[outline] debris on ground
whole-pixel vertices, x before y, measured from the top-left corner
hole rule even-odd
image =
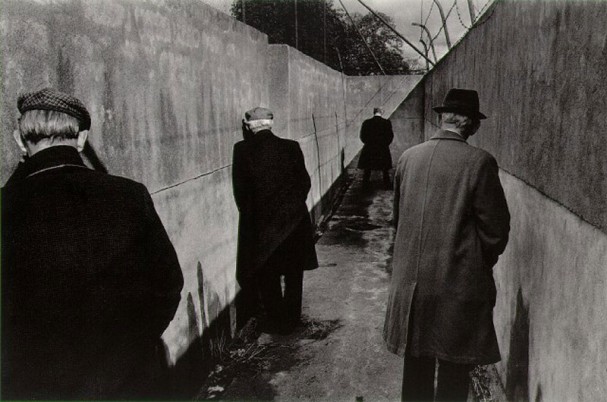
[[[480,402],[491,402],[495,400],[491,392],[490,381],[491,383],[491,377],[487,366],[477,366],[471,373],[471,377],[472,387],[474,395],[474,400]]]
[[[310,340],[316,341],[327,338],[332,332],[341,327],[339,320],[329,320],[323,321],[309,319],[303,316],[302,323],[292,335],[274,337],[260,331],[258,321],[253,317],[238,333],[232,342],[221,352],[217,363],[203,384],[195,400],[210,400],[220,398],[237,377],[241,378],[245,377],[253,380],[282,365],[285,356],[294,356],[293,351],[299,347],[295,339]]]

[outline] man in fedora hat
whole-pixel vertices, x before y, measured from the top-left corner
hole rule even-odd
[[[383,175],[384,184],[387,188],[391,188],[391,182],[389,172],[392,167],[392,160],[389,147],[394,137],[391,121],[382,117],[384,112],[382,108],[377,107],[373,109],[373,117],[364,121],[361,127],[360,134],[360,138],[364,145],[361,152],[358,164],[358,168],[364,170],[363,177],[363,186],[368,188],[372,170],[381,170]]]
[[[2,190],[2,335],[2,399],[143,399],[166,396],[160,386],[165,378],[165,351],[160,337],[173,317],[180,299],[183,279],[176,253],[156,212],[150,195],[143,184],[86,168],[79,153],[84,147],[91,124],[89,113],[81,101],[67,94],[49,88],[20,96],[17,105],[21,114],[14,138],[27,157]]]
[[[404,152],[397,165],[394,184],[394,222],[396,229],[392,274],[387,311],[383,335],[389,350],[405,358],[402,400],[424,401],[436,399],[443,401],[466,401],[468,392],[470,371],[477,365],[498,362],[500,357],[492,316],[496,292],[491,270],[508,242],[510,216],[498,174],[498,166],[493,156],[465,141],[478,130],[481,120],[487,117],[479,111],[479,101],[476,91],[452,88],[447,94],[442,105],[433,109],[440,114],[441,128],[431,139]],[[435,365],[439,365],[436,391],[434,387]]]
[[[243,135],[246,139],[235,144],[233,152],[233,187],[235,200],[240,213],[237,261],[237,279],[241,288],[238,313],[242,325],[255,311],[256,294],[260,293],[267,317],[265,331],[273,333],[290,333],[300,321],[302,301],[303,271],[318,268],[313,236],[313,230],[306,204],[306,200],[311,184],[299,144],[295,141],[279,138],[271,131],[273,124],[273,113],[269,109],[257,107],[246,112],[243,122]],[[284,293],[281,284],[281,277],[284,277]]]

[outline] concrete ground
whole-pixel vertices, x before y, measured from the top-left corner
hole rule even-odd
[[[244,344],[230,353],[238,363],[229,362],[215,370],[216,383],[210,382],[201,391],[198,399],[233,400],[265,400],[288,401],[294,400],[335,401],[399,401],[403,361],[386,350],[381,337],[386,304],[390,262],[394,232],[390,224],[391,217],[392,191],[383,188],[380,172],[374,172],[370,188],[363,191],[360,174],[354,170],[349,170],[351,183],[346,192],[343,201],[328,223],[325,231],[316,246],[320,264],[320,268],[305,273],[304,279],[303,324],[292,335],[284,336],[263,334],[251,345]]]

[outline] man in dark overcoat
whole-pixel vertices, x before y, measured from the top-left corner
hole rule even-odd
[[[144,399],[163,396],[162,382],[166,376],[165,348],[160,337],[173,317],[180,299],[183,277],[175,251],[155,210],[150,194],[141,183],[88,169],[78,153],[84,148],[91,122],[88,111],[79,99],[49,88],[20,96],[17,107],[21,113],[15,139],[27,157],[2,189],[2,399]]]
[[[372,170],[381,170],[383,175],[384,184],[387,188],[391,188],[391,181],[389,171],[392,167],[392,160],[389,148],[394,136],[390,120],[383,118],[383,109],[379,108],[374,108],[374,116],[370,119],[364,121],[361,127],[360,134],[360,138],[364,145],[361,152],[358,164],[358,168],[364,170],[363,177],[363,185],[368,187]]]
[[[492,316],[496,293],[492,270],[508,241],[510,216],[498,173],[497,161],[489,153],[466,143],[467,138],[475,133],[485,115],[480,113],[477,91],[453,89],[448,92],[443,105],[433,109],[441,114],[441,128],[431,139],[404,152],[397,164],[394,185],[394,222],[397,230],[394,249],[393,268],[383,336],[389,350],[404,357],[403,400],[433,400],[435,361],[439,362],[437,400],[466,400],[469,386],[469,372],[474,366],[498,362],[500,357]]]
[[[311,185],[299,144],[295,141],[279,138],[271,130],[273,123],[273,114],[269,109],[258,107],[245,113],[243,124],[243,133],[246,139],[235,144],[233,155],[233,187],[235,200],[240,213],[237,264],[237,279],[241,288],[243,304],[249,308],[254,302],[258,291],[268,319],[266,332],[290,333],[300,321],[302,304],[303,271],[319,267],[314,245],[313,229],[305,201]],[[281,277],[284,277],[285,289],[281,289]],[[240,314],[252,314],[241,309]]]

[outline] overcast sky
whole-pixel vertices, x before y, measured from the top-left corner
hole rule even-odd
[[[441,24],[441,20],[439,10],[433,0],[362,0],[372,9],[388,15],[394,20],[398,32],[407,38],[415,46],[423,52],[423,45],[419,42],[421,31],[420,27],[412,26],[412,23],[424,23],[434,37],[438,34]],[[466,31],[466,27],[470,27],[470,15],[468,5],[468,0],[438,0],[447,18],[448,34],[453,45]],[[342,0],[349,13],[358,12],[364,15],[369,11],[357,0]],[[201,0],[228,14],[233,0]],[[447,47],[444,32],[440,32],[434,43],[438,58],[445,54]],[[403,48],[404,57],[408,60],[413,59],[421,66],[422,58],[413,50],[405,44]],[[493,0],[471,0],[475,10],[475,14],[485,10]],[[333,0],[334,7],[338,9],[342,8],[338,0]],[[424,41],[428,43],[426,35],[424,34]],[[245,0],[250,2],[256,0]]]

